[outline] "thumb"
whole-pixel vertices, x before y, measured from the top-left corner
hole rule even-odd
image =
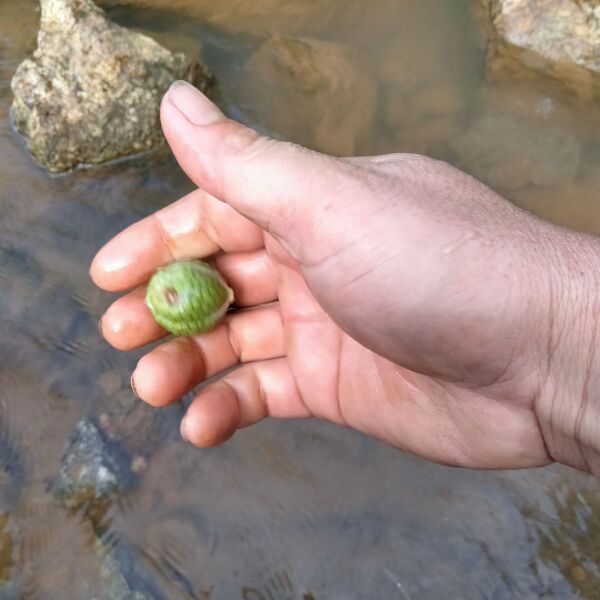
[[[328,254],[330,250],[321,246],[329,240],[336,239],[336,231],[321,231],[319,224],[342,228],[343,224],[324,216],[352,190],[354,196],[361,183],[354,167],[348,161],[320,154],[290,143],[270,139],[241,124],[229,119],[204,95],[194,87],[184,82],[175,82],[164,97],[161,107],[161,122],[167,140],[179,164],[195,184],[231,206],[279,240],[292,256],[301,262],[306,258],[302,249],[310,245],[311,252]],[[311,244],[315,237],[319,238],[319,248]]]

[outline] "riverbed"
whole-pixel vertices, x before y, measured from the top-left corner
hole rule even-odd
[[[518,472],[475,472],[435,466],[355,433],[315,421],[270,422],[242,431],[221,448],[202,452],[185,445],[178,436],[182,405],[156,412],[133,399],[128,378],[142,352],[123,354],[109,348],[98,333],[97,321],[113,297],[94,288],[88,276],[89,262],[104,242],[126,226],[193,189],[168,152],[53,178],[34,165],[9,123],[10,79],[18,64],[34,49],[38,17],[35,0],[0,0],[0,598],[48,599],[125,598],[123,590],[134,589],[150,598],[230,600],[485,599],[600,598],[600,503],[596,481],[561,466]],[[170,48],[201,56],[219,81],[219,103],[229,114],[270,134],[330,151],[350,146],[355,154],[417,152],[447,160],[483,180],[514,203],[556,223],[592,233],[600,233],[599,110],[550,81],[518,82],[492,76],[485,68],[485,40],[471,2],[464,0],[374,0],[298,2],[298,15],[278,12],[274,1],[265,2],[272,10],[247,14],[197,10],[195,0],[147,1],[143,8],[107,1],[109,15],[120,23],[152,35]],[[314,125],[310,100],[286,106],[277,103],[279,83],[251,59],[271,34],[303,35],[351,47],[373,87],[367,129],[361,124],[351,141],[338,139],[336,128],[307,137]],[[125,447],[135,481],[92,524],[86,511],[65,511],[52,492],[67,438],[80,419],[90,419],[106,432],[109,442]]]

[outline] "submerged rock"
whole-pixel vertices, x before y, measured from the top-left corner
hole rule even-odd
[[[70,510],[84,512],[96,527],[100,524],[112,499],[131,487],[135,477],[129,468],[127,457],[122,455],[117,447],[109,443],[104,434],[91,420],[85,419],[79,422],[69,437],[62,460],[58,477],[55,481],[53,489],[55,495],[63,506]]]
[[[41,24],[36,52],[20,65],[12,81],[14,96],[12,115],[15,126],[27,139],[28,149],[38,163],[52,172],[64,172],[81,165],[98,164],[154,149],[163,144],[158,115],[160,100],[172,82],[193,72],[196,85],[205,91],[213,82],[204,67],[190,69],[190,61],[182,54],[173,54],[148,37],[125,29],[109,21],[103,12],[90,0],[41,0]]]
[[[540,73],[561,81],[580,96],[587,98],[598,97],[600,93],[600,4],[595,0],[491,0],[481,0],[486,11],[492,34],[488,52],[488,69],[493,74],[506,73],[510,75]]]
[[[438,147],[455,138],[462,130],[462,117],[466,103],[465,95],[460,86],[445,81],[436,84],[417,87],[411,92],[407,92],[402,84],[386,86],[383,107],[383,116],[386,127],[394,142],[391,151],[413,152],[435,156]]]
[[[81,527],[89,528],[89,543],[94,553],[96,570],[86,578],[82,578],[73,583],[73,593],[83,600],[162,600],[157,580],[140,553],[126,538],[120,538],[118,544],[113,543],[116,531],[111,525],[111,520],[106,518],[111,504],[118,496],[131,489],[136,479],[129,465],[129,455],[109,439],[101,427],[89,419],[82,419],[75,427],[68,439],[58,475],[53,484],[53,494],[62,507],[83,517]]]
[[[118,544],[113,546],[100,544],[96,547],[99,576],[91,581],[82,578],[78,583],[78,597],[84,600],[163,600],[164,596],[159,592],[153,575],[139,555],[128,543],[122,541]]]
[[[451,146],[457,155],[456,164],[500,191],[515,190],[531,185],[546,186],[571,181],[576,177],[580,164],[582,149],[580,143],[572,132],[565,128],[510,115],[493,113],[484,115],[474,121],[466,131],[452,141]]]
[[[241,94],[243,100],[262,124],[294,142],[335,155],[353,155],[370,131],[376,108],[376,91],[374,83],[359,57],[353,50],[343,45],[311,39],[277,35],[270,38],[254,53],[246,64]]]

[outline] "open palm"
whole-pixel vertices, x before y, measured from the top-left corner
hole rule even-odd
[[[398,155],[368,159],[334,159],[265,138],[229,120],[193,88],[182,84],[162,102],[163,129],[179,162],[200,189],[127,229],[101,249],[91,268],[95,283],[110,291],[133,290],[115,302],[103,317],[101,329],[108,341],[121,350],[133,349],[165,336],[144,304],[145,284],[157,267],[183,257],[211,259],[235,291],[237,308],[215,330],[194,338],[168,339],[141,359],[132,379],[138,396],[155,406],[167,406],[210,377],[224,374],[200,390],[183,420],[182,433],[189,442],[205,447],[223,442],[237,431],[266,417],[287,418],[318,417],[356,429],[437,462],[481,468],[517,468],[552,463],[544,433],[545,416],[552,407],[546,401],[548,350],[553,338],[557,293],[547,270],[532,271],[531,261],[542,260],[546,240],[555,235],[553,228],[517,210],[476,181],[446,165],[420,157]]]

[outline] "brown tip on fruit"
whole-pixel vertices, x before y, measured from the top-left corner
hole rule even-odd
[[[165,291],[165,296],[167,301],[170,306],[172,306],[176,304],[178,300],[178,291],[172,288],[170,288]]]

